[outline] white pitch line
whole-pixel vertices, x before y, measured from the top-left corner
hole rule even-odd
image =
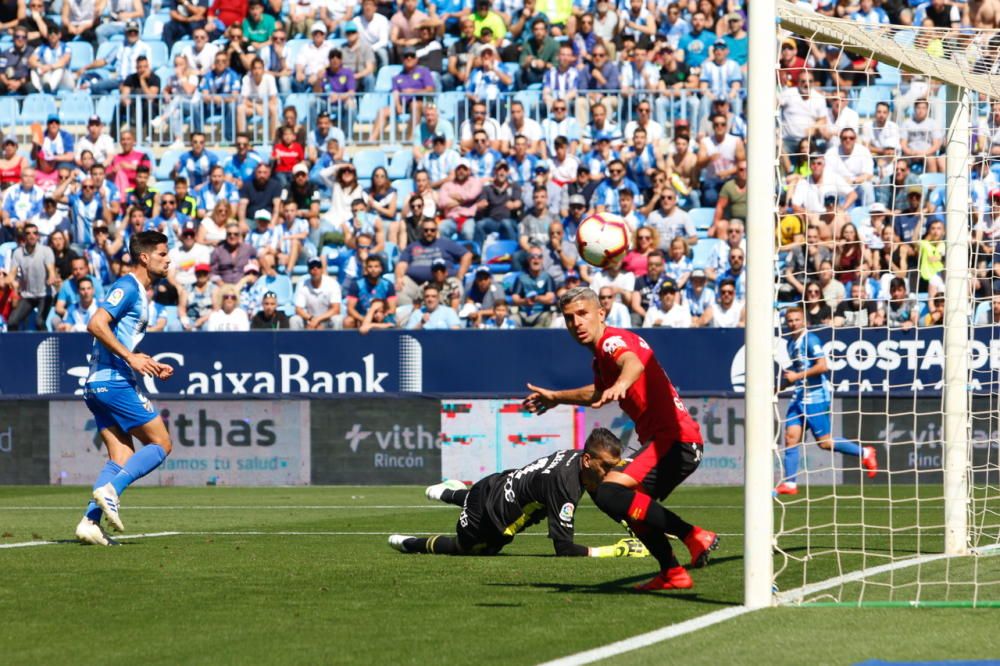
[[[275,510],[291,509],[299,510],[434,510],[454,508],[450,505],[441,503],[429,504],[413,505],[365,505],[361,504],[341,505],[170,505],[126,505],[129,510],[184,510],[217,511],[227,510],[240,511]],[[0,505],[0,511],[26,511],[73,510],[80,509],[82,505],[62,506],[34,506]],[[741,505],[692,505],[670,504],[670,509],[683,510],[723,510],[728,511],[745,508]],[[863,508],[867,511],[878,510],[900,510],[900,507],[891,507],[879,505],[869,506],[838,504],[840,510]],[[578,506],[577,510],[595,510],[598,508],[590,503]],[[807,509],[806,505],[786,505],[784,510]],[[812,507],[813,512],[818,509]]]
[[[578,666],[605,659],[663,642],[743,615],[755,610],[744,606],[736,606],[720,610],[607,645],[546,662],[539,666]]]
[[[29,547],[64,544],[73,542],[68,539],[64,541],[38,541],[24,542],[5,544],[0,544],[0,549],[9,549]],[[146,533],[131,535],[122,535],[112,536],[116,540],[150,538],[172,536],[179,535],[181,532],[158,532],[154,533]]]

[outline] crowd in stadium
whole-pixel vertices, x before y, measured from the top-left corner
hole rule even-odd
[[[82,331],[109,284],[129,269],[128,239],[139,230],[158,229],[170,239],[172,274],[150,292],[149,330],[505,328],[563,326],[555,307],[558,295],[581,282],[598,291],[613,326],[740,327],[744,319],[746,182],[744,102],[748,46],[743,1],[401,0],[177,0],[164,7],[135,0],[22,0],[0,6],[0,121],[7,130],[0,156],[0,322],[10,330]],[[777,301],[804,304],[809,326],[915,326],[940,324],[942,313],[944,100],[938,85],[832,48],[789,37],[780,44],[781,201],[777,229]],[[981,119],[973,198],[979,297],[993,295],[993,200],[1000,206],[1000,187],[987,158],[1000,150],[999,104]],[[953,3],[814,2],[816,11],[873,24],[959,26],[964,18]],[[620,265],[599,271],[580,261],[573,240],[578,223],[592,212],[621,214],[633,228],[632,249]],[[1000,320],[1000,303],[977,312],[977,321]]]

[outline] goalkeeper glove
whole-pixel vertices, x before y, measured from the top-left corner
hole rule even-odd
[[[623,538],[614,545],[590,548],[590,555],[593,557],[645,557],[649,555],[648,551],[645,547],[639,540],[631,538]]]

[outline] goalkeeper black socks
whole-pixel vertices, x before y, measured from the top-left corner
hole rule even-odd
[[[616,483],[602,483],[595,494],[595,502],[599,508],[616,521],[626,520],[631,524],[640,524],[648,526],[653,530],[667,533],[683,539],[691,532],[692,526],[684,521],[676,514],[662,506],[646,494]]]
[[[673,552],[667,537],[663,532],[652,529],[644,525],[630,522],[630,526],[638,538],[646,547],[649,551],[651,555],[655,557],[662,571],[680,566]]]
[[[469,493],[469,489],[460,489],[456,490],[448,489],[444,489],[441,494],[440,501],[458,506],[464,506],[465,500]]]
[[[403,543],[404,548],[411,553],[422,553],[435,554],[454,555],[460,552],[456,538],[441,535],[437,535],[432,537],[422,538],[413,537],[415,538],[406,539]],[[468,492],[466,491],[456,491],[459,492]]]

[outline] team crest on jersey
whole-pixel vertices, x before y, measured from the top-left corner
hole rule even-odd
[[[681,411],[686,411],[686,409],[682,401],[679,397],[676,396],[673,398],[676,408]]]
[[[602,347],[603,351],[607,354],[612,354],[619,349],[624,348],[626,345],[625,341],[619,336],[612,336],[605,340]]]
[[[115,306],[119,304],[124,296],[124,291],[120,288],[116,288],[108,295],[107,300],[108,304]]]
[[[561,508],[559,515],[560,520],[567,523],[572,521],[574,513],[575,508],[572,503],[566,502]]]

